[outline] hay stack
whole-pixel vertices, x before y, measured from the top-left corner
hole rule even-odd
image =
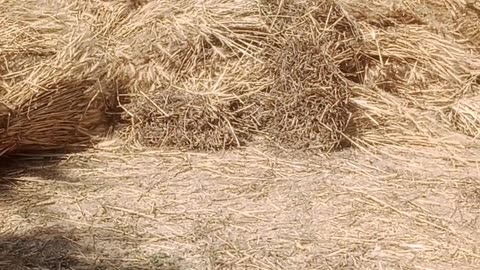
[[[465,134],[474,138],[479,138],[480,134],[480,94],[475,96],[468,96],[461,99],[448,110],[448,119],[451,125],[461,132]]]
[[[0,48],[0,55],[5,60],[0,68],[1,75],[0,84],[0,155],[13,152],[48,150],[54,150],[79,146],[89,145],[94,130],[109,120],[106,114],[108,108],[114,105],[116,88],[114,76],[100,44],[85,31],[85,27],[76,23],[75,18],[55,4],[38,6],[38,1],[29,1],[21,6],[2,4],[5,26],[1,29]]]
[[[113,106],[115,101],[114,91],[116,91],[114,81],[107,85],[106,72],[100,62],[103,61],[89,48],[83,50],[79,49],[71,55],[59,55],[50,61],[43,63],[29,74],[25,79],[12,85],[6,89],[7,93],[0,97],[0,103],[9,109],[8,113],[3,115],[0,127],[0,153],[19,151],[53,150],[83,145],[88,145],[95,129],[105,123],[107,116],[107,108]]]
[[[379,28],[385,29],[391,27],[395,27],[403,25],[410,25],[425,26],[435,33],[450,33],[457,30],[458,25],[469,6],[468,2],[477,0],[424,0],[420,1],[412,0],[401,1],[383,0],[366,0],[362,1],[354,0],[339,0],[338,2],[354,17],[360,22],[369,24]],[[468,20],[472,20],[471,16]]]
[[[0,75],[2,80],[2,84],[10,84],[25,78],[32,68],[54,56],[61,47],[65,45],[62,41],[64,35],[68,34],[71,29],[69,25],[74,24],[74,18],[70,17],[64,10],[58,9],[55,5],[51,6],[47,5],[39,5],[38,1],[30,0],[17,2],[13,1],[2,1],[0,5],[0,22],[2,26],[0,30]]]
[[[330,1],[284,1],[282,5],[275,1],[210,1],[151,2],[130,15],[125,28],[130,31],[119,35],[130,42],[128,47],[135,48],[128,54],[131,61],[138,64],[126,68],[134,77],[131,85],[132,103],[125,106],[128,113],[127,120],[134,123],[126,132],[138,140],[154,146],[172,146],[190,149],[212,150],[244,145],[255,135],[265,135],[276,143],[294,147],[331,149],[339,146],[350,119],[348,80],[356,76],[357,68],[355,53],[355,29],[339,7]],[[151,36],[152,28],[157,35]]]
[[[441,132],[435,129],[436,113],[454,105],[454,101],[474,92],[480,73],[480,51],[475,47],[477,33],[464,27],[473,23],[471,7],[460,0],[433,1],[341,0],[314,0],[298,1],[248,0],[78,1],[74,0],[50,1],[38,12],[38,2],[30,0],[17,5],[10,1],[3,3],[0,9],[4,15],[0,20],[6,26],[0,30],[0,57],[6,60],[0,64],[0,153],[7,151],[60,148],[89,142],[96,127],[108,123],[108,111],[118,103],[124,112],[122,135],[146,145],[201,150],[216,150],[245,145],[258,135],[264,136],[276,144],[292,148],[334,150],[353,142],[369,144],[426,144],[441,137]],[[468,13],[464,19],[456,20],[463,11]]]
[[[460,13],[466,6],[459,1],[404,1],[397,3],[384,0],[371,0],[366,3],[360,1],[344,0],[343,5],[349,14],[356,19],[364,37],[365,45],[362,51],[371,61],[367,69],[366,79],[383,90],[402,96],[418,107],[441,107],[451,105],[452,101],[466,93],[471,92],[473,84],[480,73],[480,56],[471,43],[460,37],[455,25]]]
[[[355,48],[359,46],[359,42],[357,30],[341,8],[331,1],[308,1],[304,2],[292,1],[261,1],[264,15],[269,27],[275,33],[270,40],[271,49],[267,50],[266,67],[272,78],[272,85],[262,98],[265,100],[265,129],[275,142],[294,148],[332,150],[345,146],[348,142],[345,138],[345,132],[351,123],[353,107],[350,101],[351,93],[349,85],[351,81],[359,80],[358,76],[363,64],[357,57],[357,53]]]
[[[429,147],[433,145],[444,144],[456,144],[456,142],[449,139],[445,134],[447,132],[443,127],[438,125],[439,121],[435,112],[409,107],[409,101],[390,93],[374,87],[365,85],[355,85],[352,89],[353,93],[352,102],[356,108],[351,125],[346,133],[356,146],[371,148],[380,145],[411,146],[424,146]]]
[[[257,57],[263,49],[259,46],[266,38],[266,28],[260,18],[253,1],[243,1],[239,2],[211,0],[209,1],[173,1],[151,2],[139,8],[129,16],[123,28],[128,32],[121,32],[117,35],[126,43],[121,46],[128,63],[125,68],[132,78],[130,86],[130,103],[123,106],[128,113],[124,116],[129,124],[124,132],[129,137],[147,145],[203,150],[221,149],[245,144],[259,127],[255,119],[255,107],[250,96],[262,91],[268,86],[269,82],[265,79],[261,61]]]
[[[259,124],[255,116],[257,109],[250,96],[262,90],[265,86],[262,78],[252,79],[252,75],[259,73],[247,63],[233,61],[225,64],[223,73],[205,74],[203,78],[191,78],[185,81],[180,85],[153,85],[148,89],[136,91],[131,103],[127,107],[127,111],[132,112],[134,124],[129,127],[136,137],[144,144],[160,147],[174,147],[195,150],[216,150],[244,145],[259,129]],[[142,107],[138,105],[142,102]]]
[[[479,21],[480,15],[480,1],[476,0],[466,0],[464,8],[458,15],[458,19],[455,25],[459,32],[465,36],[469,42],[469,43],[473,44],[474,49],[478,52],[480,52],[480,19]]]
[[[368,79],[373,81],[383,90],[393,93],[409,100],[411,104],[420,108],[449,106],[453,100],[466,93],[471,92],[472,83],[475,83],[475,79],[480,73],[480,55],[472,51],[466,46],[457,43],[452,37],[435,34],[423,27],[413,26],[405,26],[384,30],[364,25],[365,40],[367,45],[364,49],[364,53],[369,57],[375,59],[369,69]]]
[[[364,79],[361,84],[353,88],[353,101],[358,109],[353,118],[354,129],[349,131],[356,142],[372,145],[378,144],[411,145],[432,145],[438,143],[456,143],[446,139],[446,130],[439,124],[441,120],[439,113],[466,94],[474,92],[480,68],[480,55],[472,47],[472,43],[465,40],[454,26],[455,17],[461,10],[461,3],[449,1],[408,1],[396,2],[381,0],[371,0],[366,2],[346,0],[340,4],[356,22],[363,36],[364,44],[359,50],[369,60],[365,68]]]

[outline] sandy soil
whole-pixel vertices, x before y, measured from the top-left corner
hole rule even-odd
[[[18,160],[3,165],[0,195],[0,269],[280,269],[477,269],[480,264],[480,170],[477,165],[480,160],[480,150],[471,148],[452,152],[421,148],[415,152],[398,149],[383,149],[374,155],[349,150],[328,156],[293,154],[289,156],[252,148],[224,154],[170,153],[147,150],[126,155],[122,149],[109,148],[72,155],[65,161]]]

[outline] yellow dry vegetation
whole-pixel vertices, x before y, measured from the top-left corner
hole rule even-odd
[[[473,3],[453,0],[431,1],[344,0],[340,1],[315,0],[297,1],[246,0],[242,1],[211,0],[153,1],[58,1],[34,1],[1,1],[0,53],[1,153],[30,150],[55,149],[87,145],[97,136],[115,130],[129,141],[150,146],[196,150],[215,150],[244,146],[260,137],[275,145],[289,148],[331,151],[353,145],[365,147],[381,144],[433,144],[438,141],[453,144],[444,138],[464,117],[451,117],[451,108],[463,98],[477,95],[480,69],[478,26],[478,7]],[[462,121],[469,131],[478,128],[478,121]]]
[[[480,143],[480,0],[10,0],[0,0],[0,269],[158,269],[163,270],[222,269],[477,269],[480,264]]]

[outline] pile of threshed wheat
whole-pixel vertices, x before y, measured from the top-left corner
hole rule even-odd
[[[401,1],[379,0],[164,0],[138,1],[116,0],[106,1],[94,0],[18,1],[0,0],[0,154],[22,151],[50,150],[88,145],[112,130],[127,140],[150,146],[202,150],[216,150],[246,145],[260,137],[273,144],[293,149],[315,149],[330,151],[349,146],[365,147],[382,144],[426,145],[441,141],[449,131],[473,137],[480,135],[480,2],[459,0],[411,0]]]

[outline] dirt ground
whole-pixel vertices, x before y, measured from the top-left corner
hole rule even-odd
[[[386,148],[370,153],[348,150],[330,155],[282,154],[253,147],[223,154],[169,153],[146,149],[129,154],[105,143],[102,148],[85,153],[69,155],[64,161],[40,161],[39,157],[4,161],[0,194],[0,269],[286,269],[477,269],[480,264],[480,150],[472,146],[449,152],[445,150]]]

